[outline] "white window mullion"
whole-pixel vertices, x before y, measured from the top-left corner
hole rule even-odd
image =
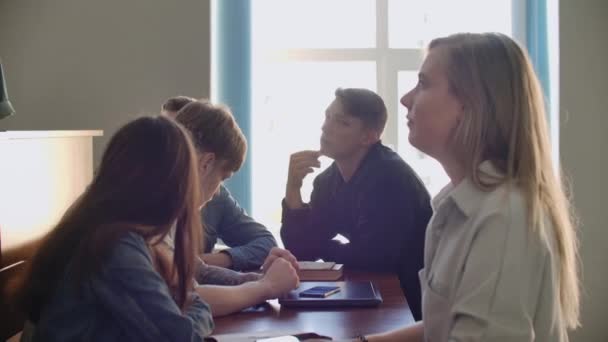
[[[421,64],[424,57],[424,50],[420,49],[389,49],[387,53],[388,59],[395,68],[399,70],[418,70]]]
[[[388,116],[386,125],[383,136],[383,142],[396,150],[398,143],[398,138],[397,95],[394,90],[397,84],[396,75],[396,71],[390,63],[389,49],[388,14],[388,0],[376,0],[376,48],[378,52],[378,57],[376,60],[377,80],[377,92],[384,100],[387,108]]]
[[[526,46],[527,42],[527,38],[526,34],[527,30],[527,21],[526,0],[511,0],[511,9],[512,13],[511,17],[512,29],[512,36],[517,42],[523,46]]]
[[[264,57],[270,61],[276,62],[295,61],[375,61],[378,57],[378,50],[371,48],[356,48],[354,49],[291,49],[267,51]]]
[[[384,50],[389,48],[388,43],[389,39],[388,24],[388,0],[376,0],[376,48],[380,50]]]

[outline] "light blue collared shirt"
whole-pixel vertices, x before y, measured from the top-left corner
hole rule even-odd
[[[465,179],[455,187],[448,185],[432,201],[434,212],[426,233],[424,267],[420,273],[425,341],[540,341],[561,342],[559,331],[561,327],[552,325],[554,302],[554,282],[558,275],[558,261],[553,245],[553,236],[549,237],[550,243],[545,243],[528,223],[528,209],[522,192],[514,185],[502,184],[490,191],[483,191],[473,184],[470,179]],[[481,173],[491,177],[502,177],[488,161],[480,165]]]

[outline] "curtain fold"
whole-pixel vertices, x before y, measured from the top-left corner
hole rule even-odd
[[[551,79],[553,75],[550,74],[549,59],[548,22],[547,0],[526,0],[526,47],[539,79],[544,92],[546,105],[549,113],[551,105],[550,101],[551,83]]]
[[[215,90],[214,101],[228,105],[231,109],[238,123],[247,139],[248,145],[247,157],[239,172],[226,182],[226,185],[242,207],[250,213],[252,208],[251,197],[251,155],[252,147],[251,140],[251,21],[251,0],[216,0],[212,4],[215,8],[215,15],[213,29],[215,41],[213,55],[216,76],[214,86]]]
[[[555,169],[559,172],[559,105],[559,29],[558,0],[526,0],[526,47],[543,89],[546,108],[546,112],[552,147],[553,160]]]

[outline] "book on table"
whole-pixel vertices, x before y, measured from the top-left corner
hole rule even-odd
[[[341,279],[343,276],[343,265],[331,262],[298,261],[299,268],[298,275],[301,281],[333,281]]]

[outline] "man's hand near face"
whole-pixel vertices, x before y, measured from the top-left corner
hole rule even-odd
[[[321,155],[319,151],[311,151],[307,150],[298,152],[291,155],[290,159],[288,175],[286,190],[285,201],[287,205],[290,209],[295,209],[303,207],[303,203],[300,190],[302,186],[302,182],[306,175],[312,173],[314,169],[320,167],[319,157]]]

